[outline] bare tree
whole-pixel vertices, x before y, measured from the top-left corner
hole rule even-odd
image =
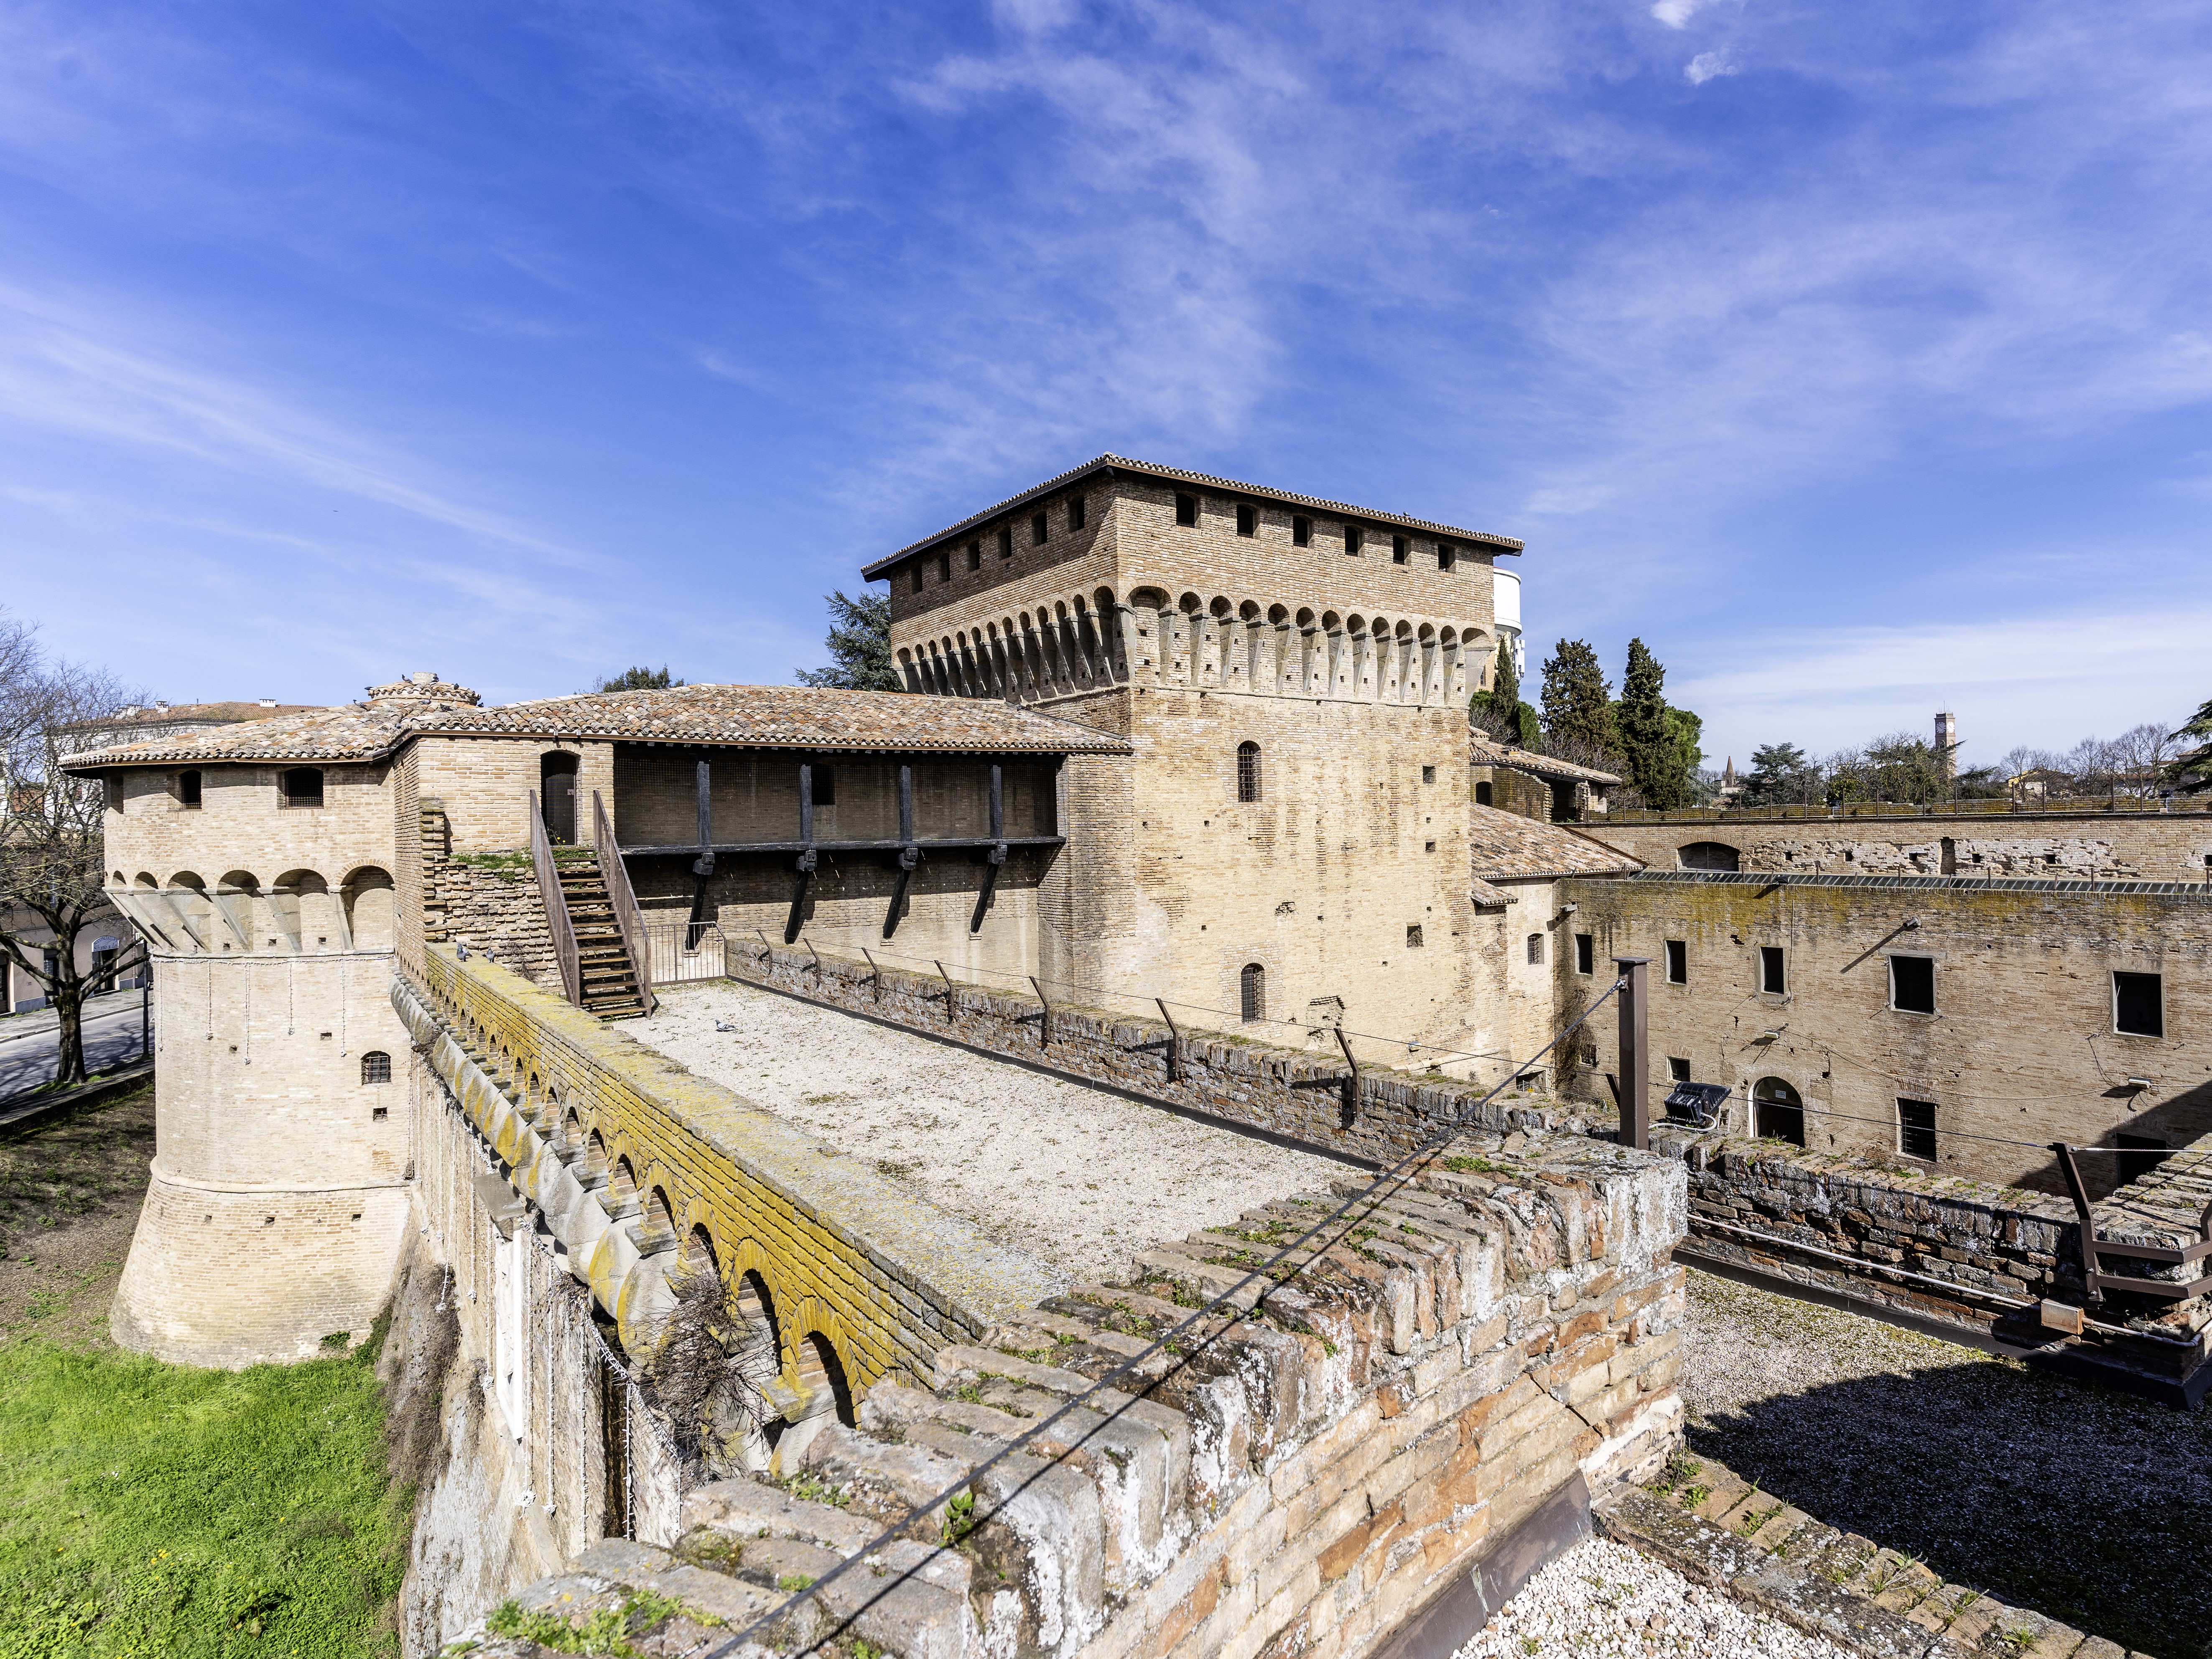
[[[684,1455],[702,1457],[714,1478],[726,1478],[745,1472],[745,1449],[775,1413],[763,1395],[763,1384],[775,1376],[775,1358],[767,1328],[747,1318],[734,1290],[721,1279],[710,1259],[691,1261],[670,1278],[673,1304],[650,1326],[641,1372],[653,1403],[665,1413]]]
[[[58,763],[73,744],[69,727],[112,716],[128,703],[143,701],[104,672],[46,658],[29,624],[0,615],[0,950],[42,990],[58,1017],[58,1084],[68,1085],[85,1079],[81,1009],[92,985],[77,967],[78,935],[106,915],[102,850],[104,792],[100,784],[65,775]]]

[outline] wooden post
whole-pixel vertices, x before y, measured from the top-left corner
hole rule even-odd
[[[2094,1215],[2069,1144],[2062,1142],[2051,1144],[2077,1212],[2080,1256],[2085,1284],[2087,1306],[2101,1310],[2104,1299],[2099,1280],[2100,1265]]]
[[[1619,1012],[1621,1144],[1642,1150],[1649,1150],[1650,1115],[1648,1096],[1648,957],[1619,957],[1614,959],[1621,981]]]
[[[818,982],[823,978],[823,966],[817,950],[811,945],[811,939],[801,934],[801,941],[812,957],[814,970],[817,974]]]
[[[1170,1037],[1167,1056],[1168,1082],[1176,1083],[1182,1081],[1182,1071],[1179,1030],[1164,1000],[1155,998],[1156,1005],[1170,1029]]]
[[[933,959],[946,987],[946,1012],[948,1025],[952,1023],[954,1012],[954,985],[941,962]]]
[[[1002,766],[994,763],[989,769],[988,790],[989,837],[994,842],[1003,841],[1002,778]]]
[[[696,825],[700,855],[708,864],[707,873],[712,873],[713,839],[709,763],[702,759],[696,764]]]
[[[861,947],[863,955],[871,968],[872,975],[873,999],[876,1002],[880,1003],[882,994],[882,975],[880,968],[866,947]]]
[[[1346,1086],[1346,1108],[1348,1117],[1355,1119],[1358,1109],[1359,1067],[1340,1024],[1334,1031],[1350,1070],[1350,1078]]]
[[[811,763],[802,762],[799,769],[799,836],[802,842],[811,844],[814,839],[812,791],[812,767]]]
[[[914,811],[911,764],[901,763],[898,773],[899,835],[902,843],[911,843],[914,840]]]
[[[1035,976],[1028,976],[1042,1009],[1040,1033],[1040,1049],[1048,1047],[1051,1028],[1052,1010],[1049,1002],[1042,990],[1041,981]]]

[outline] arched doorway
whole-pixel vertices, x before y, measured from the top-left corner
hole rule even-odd
[[[1792,1085],[1778,1078],[1760,1079],[1753,1090],[1753,1131],[1757,1137],[1782,1139],[1800,1146],[1806,1145],[1802,1099]]]
[[[541,757],[541,790],[544,818],[549,842],[556,846],[575,844],[577,820],[576,796],[579,756],[568,752],[549,752]]]

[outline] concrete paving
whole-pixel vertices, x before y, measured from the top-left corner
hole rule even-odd
[[[1322,1189],[1348,1166],[1184,1119],[1161,1109],[755,988],[723,981],[659,988],[662,1006],[650,1019],[624,1022],[620,1029],[902,1182],[998,1238],[1093,1283],[1126,1280],[1132,1252],[1233,1220],[1246,1210],[1273,1199]]]
[[[4,1105],[55,1079],[58,1070],[58,1029],[51,1016],[19,1035],[9,1032],[14,1019],[29,1019],[33,1016],[16,1016],[0,1028],[0,1105]],[[88,1011],[83,1027],[88,1072],[94,1073],[113,1070],[140,1057],[141,1016],[138,994],[128,993],[100,1000],[97,1012]]]

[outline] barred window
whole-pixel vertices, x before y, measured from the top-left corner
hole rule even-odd
[[[1260,748],[1256,743],[1248,741],[1239,744],[1237,753],[1237,798],[1240,802],[1257,802],[1261,800],[1262,786]]]
[[[1240,985],[1242,1018],[1248,1023],[1263,1020],[1266,1017],[1265,967],[1257,963],[1249,963],[1240,972]]]
[[[1526,942],[1527,962],[1531,965],[1542,965],[1545,961],[1545,945],[1544,936],[1540,933],[1532,933],[1527,936]]]
[[[320,808],[324,803],[324,777],[320,768],[304,767],[285,769],[279,776],[282,805],[289,808]]]
[[[363,1085],[385,1085],[392,1082],[392,1065],[390,1054],[384,1051],[372,1050],[362,1054],[361,1063],[361,1080]]]
[[[1905,1156],[1932,1161],[1937,1158],[1936,1105],[1933,1103],[1900,1098],[1897,1102],[1899,1121],[1899,1150]]]

